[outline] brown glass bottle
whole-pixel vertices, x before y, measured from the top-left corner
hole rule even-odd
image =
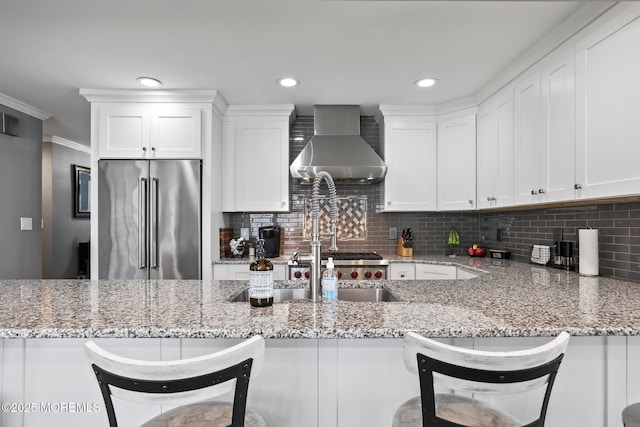
[[[259,239],[257,242],[256,254],[257,260],[250,264],[250,270],[249,301],[252,307],[265,307],[273,305],[273,264],[268,260],[264,258],[265,252],[263,239]]]

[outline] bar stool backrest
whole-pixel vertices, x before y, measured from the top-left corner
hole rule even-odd
[[[232,425],[237,425],[237,417],[244,419],[247,394],[250,377],[258,374],[263,366],[265,346],[264,339],[260,336],[255,336],[236,345],[214,353],[187,359],[166,361],[150,361],[127,358],[113,354],[105,350],[92,341],[85,343],[85,351],[98,381],[108,414],[110,426],[117,426],[111,395],[130,402],[160,405],[180,405],[213,398],[227,392],[235,387]]]
[[[539,418],[530,426],[543,426],[546,411],[553,383],[569,341],[570,335],[564,332],[551,341],[540,346],[525,350],[493,352],[461,348],[443,343],[409,332],[404,337],[404,357],[405,365],[409,371],[419,376],[423,411],[423,420],[435,418],[435,387],[443,387],[457,392],[502,395],[511,395],[525,392],[546,386],[545,393]],[[455,425],[443,423],[430,424],[425,421],[424,425]]]

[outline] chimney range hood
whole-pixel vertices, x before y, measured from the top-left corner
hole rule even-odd
[[[360,110],[358,105],[315,105],[314,110],[314,135],[289,167],[292,178],[299,178],[306,182],[312,182],[316,172],[323,170],[329,173],[335,181],[369,184],[382,180],[386,174],[387,168],[386,164],[360,135]]]

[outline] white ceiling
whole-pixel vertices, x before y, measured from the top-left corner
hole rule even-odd
[[[312,114],[312,104],[361,104],[364,113],[372,114],[377,104],[437,104],[472,96],[582,6],[579,1],[351,1],[291,0],[0,0],[0,93],[53,115],[45,123],[43,132],[88,145],[90,138],[90,106],[79,93],[79,88],[137,89],[136,77],[153,75],[164,83],[163,89],[217,89],[230,104],[295,104],[298,114]],[[440,83],[432,89],[419,89],[412,83],[422,76],[436,76]],[[300,86],[287,89],[277,86],[276,79],[289,75],[300,79]]]

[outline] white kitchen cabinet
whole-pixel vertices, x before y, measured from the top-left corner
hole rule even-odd
[[[243,280],[248,281],[250,271],[249,264],[214,264],[213,269],[213,280]],[[274,264],[274,280],[287,280],[287,269],[286,265],[280,264]]]
[[[640,44],[640,6],[635,1],[618,5],[619,13],[579,40],[576,46],[576,97],[578,108],[576,114],[576,181],[580,189],[576,192],[578,198],[584,199],[628,195],[640,193],[640,168],[638,164],[640,157],[640,122],[638,114],[638,101],[640,97],[640,56],[637,51]]]
[[[388,168],[383,185],[384,191],[383,210],[387,212],[396,211],[437,211],[437,129],[435,121],[432,117],[418,116],[385,116],[385,109],[381,105],[381,110],[384,116],[383,131],[383,145],[382,149],[384,160]]]
[[[513,202],[513,113],[513,86],[509,85],[498,93],[490,98],[481,105],[477,119],[477,209],[511,206]]]
[[[202,109],[187,104],[161,103],[110,103],[97,106],[98,116],[99,154],[100,158],[129,158],[152,159],[175,158],[185,159],[201,157],[202,135]]]
[[[543,158],[541,107],[540,72],[536,69],[517,80],[514,86],[514,200],[515,204],[526,204],[540,202],[544,197],[545,189],[542,182]]]
[[[514,151],[515,167],[514,172],[515,204],[525,204],[572,200],[574,196],[575,172],[575,109],[574,60],[573,49],[563,48],[538,63],[526,74],[516,81],[514,99]]]
[[[389,263],[389,280],[415,280],[416,276],[416,265],[413,263]]]
[[[542,147],[543,154],[542,158],[541,187],[545,189],[545,194],[539,195],[549,202],[573,200],[575,196],[575,61],[574,49],[570,48],[564,48],[555,52],[540,62],[541,87]]]
[[[422,264],[416,264],[416,273],[415,271],[416,280],[452,280],[457,278],[457,267],[448,265]]]
[[[437,210],[442,211],[451,211],[475,209],[476,205],[476,115],[468,115],[462,117],[439,121],[437,125]]]
[[[223,120],[223,210],[229,212],[238,211],[257,212],[261,211],[276,212],[289,212],[289,127],[293,119],[293,104],[284,106],[229,106]]]

